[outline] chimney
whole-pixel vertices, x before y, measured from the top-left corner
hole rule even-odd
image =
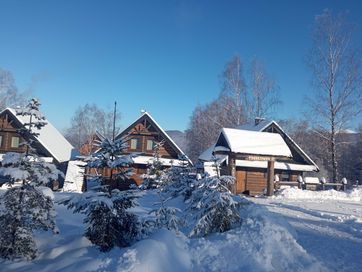
[[[257,126],[259,124],[261,124],[259,123],[265,120],[265,118],[259,117],[255,117],[255,126]]]

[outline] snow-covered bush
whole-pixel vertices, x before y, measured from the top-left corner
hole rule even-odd
[[[191,175],[192,170],[189,164],[188,160],[186,156],[180,156],[179,159],[181,161],[180,165],[174,165],[165,171],[164,181],[163,192],[170,195],[174,197],[181,195],[183,195],[185,199],[190,198],[192,190],[192,185],[195,180]]]
[[[133,162],[134,155],[121,155],[127,147],[127,138],[120,138],[113,141],[100,135],[98,137],[102,140],[96,143],[99,147],[99,151],[85,158],[88,168],[105,168],[110,169],[110,177],[100,176],[95,179],[101,181],[102,186],[96,186],[84,194],[74,196],[60,202],[66,205],[76,213],[84,213],[85,217],[84,222],[87,226],[84,234],[91,242],[99,247],[101,251],[109,251],[115,246],[121,247],[128,246],[136,240],[142,231],[142,225],[139,221],[137,216],[128,209],[136,206],[134,191],[121,191],[110,188],[107,182],[109,180],[122,182],[129,178],[132,174],[132,170],[130,166]]]
[[[123,247],[128,246],[137,240],[142,230],[141,224],[135,214],[129,211],[129,209],[136,206],[135,196],[132,191],[120,191],[116,189],[112,190],[110,194],[107,188],[103,187],[103,191],[90,191],[61,201],[60,203],[66,205],[76,213],[81,213],[85,214],[84,222],[87,226],[84,234],[91,242],[99,247],[101,251],[110,251],[114,246]]]
[[[178,231],[179,227],[179,226],[183,224],[183,221],[176,214],[181,212],[180,209],[172,207],[162,206],[158,209],[153,211],[152,214],[154,214],[155,218],[155,227],[158,228],[165,228],[169,230],[173,230]]]
[[[159,187],[163,181],[164,176],[164,172],[163,167],[161,160],[160,150],[163,146],[165,142],[161,141],[162,142],[155,142],[153,148],[153,158],[149,161],[147,169],[147,173],[143,176],[143,181],[141,185],[140,184],[140,189],[154,189]]]
[[[190,236],[205,236],[211,233],[218,232],[224,232],[232,228],[241,224],[241,219],[239,210],[241,203],[239,197],[232,195],[228,188],[235,182],[235,178],[228,176],[223,176],[219,177],[207,177],[196,182],[195,186],[190,199],[189,200],[189,211],[193,213],[196,221],[190,233]]]
[[[1,199],[0,222],[0,257],[7,259],[12,259],[21,258],[32,259],[36,257],[37,248],[33,236],[33,230],[41,229],[42,230],[55,230],[55,213],[52,199],[42,193],[42,191],[29,184],[26,184],[21,186],[8,189]]]
[[[110,180],[115,179],[122,181],[128,179],[132,176],[133,172],[131,167],[130,167],[133,163],[133,157],[137,156],[134,154],[128,155],[124,155],[124,152],[127,148],[127,144],[128,138],[126,137],[121,138],[114,140],[109,139],[101,135],[97,136],[101,139],[95,143],[100,148],[97,152],[90,155],[90,156],[83,158],[89,168],[106,168],[110,169],[110,177],[101,177],[105,180],[105,179],[109,178]]]
[[[4,208],[0,212],[0,257],[9,259],[20,258],[33,259],[36,255],[36,246],[33,239],[33,230],[40,229],[46,230],[55,229],[53,200],[49,197],[43,194],[39,186],[49,186],[60,177],[64,174],[56,168],[54,164],[48,163],[38,157],[32,146],[33,142],[32,138],[38,134],[31,129],[35,128],[40,129],[45,125],[44,118],[38,110],[39,102],[35,99],[31,99],[27,106],[23,108],[17,109],[17,114],[29,117],[29,122],[24,124],[22,128],[18,131],[26,141],[21,144],[26,146],[26,153],[16,153],[10,152],[5,154],[1,162],[0,171],[0,175],[7,178],[7,184],[10,188],[0,200],[0,206]]]

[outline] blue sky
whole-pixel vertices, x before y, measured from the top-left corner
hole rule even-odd
[[[329,8],[336,12],[350,10],[349,19],[359,26],[355,34],[357,44],[362,45],[362,1],[178,1],[80,1],[0,0],[0,67],[12,71],[20,90],[33,90],[33,95],[41,99],[43,112],[58,129],[66,128],[74,111],[86,102],[95,103],[104,108],[111,108],[116,99],[123,116],[121,122],[124,128],[140,115],[140,110],[146,108],[165,129],[186,129],[192,112],[196,105],[209,102],[218,95],[220,88],[219,76],[225,64],[233,55],[239,54],[246,63],[254,56],[263,60],[280,87],[280,97],[283,103],[275,114],[274,118],[298,118],[303,110],[303,99],[310,90],[310,75],[304,60],[311,43],[310,35],[315,15],[322,13],[323,9]]]

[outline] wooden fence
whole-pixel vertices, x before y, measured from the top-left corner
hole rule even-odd
[[[302,181],[304,182],[288,181],[275,181],[274,184],[274,189],[278,190],[282,186],[298,187],[300,189],[308,190],[306,189],[315,190],[323,190],[334,189],[338,191],[341,190],[345,191],[347,188],[347,183],[336,183],[324,182],[326,183],[321,182],[315,183],[317,182],[310,182]]]

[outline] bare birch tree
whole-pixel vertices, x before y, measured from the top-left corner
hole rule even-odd
[[[67,130],[65,134],[67,138],[78,150],[82,149],[86,153],[90,153],[93,149],[95,140],[96,132],[98,132],[103,136],[112,139],[113,129],[113,110],[108,112],[100,108],[94,104],[85,104],[84,106],[80,106],[76,111],[73,116],[71,120],[71,126]],[[116,129],[115,133],[117,134],[120,128],[118,124],[120,119],[120,113],[116,113]]]
[[[215,100],[210,103],[206,105],[202,106],[200,105],[195,108],[191,117],[189,127],[186,131],[186,136],[188,145],[187,148],[187,153],[192,161],[196,161],[199,155],[209,147],[214,144],[219,134],[222,127],[231,127],[235,126],[232,124],[228,115],[229,113],[225,104],[225,100]]]
[[[361,87],[361,59],[358,50],[354,49],[351,42],[354,26],[346,21],[346,14],[333,15],[331,11],[326,10],[320,15],[316,16],[313,37],[313,45],[308,55],[307,62],[311,70],[313,79],[314,93],[309,100],[309,105],[313,113],[314,124],[318,131],[325,129],[326,133],[319,133],[328,143],[329,147],[328,154],[330,157],[332,172],[332,178],[334,182],[339,178],[338,173],[336,141],[336,135],[339,131],[347,126],[348,122],[357,116],[361,111],[362,94]]]
[[[222,86],[222,90],[218,99],[223,101],[224,104],[229,113],[230,122],[235,126],[238,126],[245,122],[247,112],[246,110],[248,107],[247,92],[246,85],[243,73],[243,64],[240,58],[240,56],[236,55],[231,60],[227,62],[221,76]]]
[[[16,86],[14,78],[11,72],[0,68],[0,110],[2,110],[8,107],[20,106],[24,104],[25,104],[26,100],[25,96],[19,92]]]
[[[253,119],[256,117],[266,117],[271,114],[276,107],[281,104],[281,100],[278,97],[278,87],[275,80],[271,77],[267,71],[264,63],[260,60],[254,57],[250,65],[250,82],[249,86],[250,90],[249,93],[250,97],[249,101],[248,114],[249,119]]]
[[[237,55],[227,62],[223,71],[220,77],[221,83],[221,90],[218,98],[206,105],[202,106],[197,106],[192,115],[190,120],[190,124],[186,134],[188,145],[187,152],[191,160],[195,161],[202,152],[215,143],[217,137],[223,127],[234,128],[243,124],[255,117],[267,117],[263,114],[269,114],[271,110],[279,101],[276,97],[276,83],[269,75],[266,70],[264,65],[259,61],[253,61],[252,65],[250,81],[250,89],[246,84],[243,72],[244,71],[243,64],[239,56]]]

